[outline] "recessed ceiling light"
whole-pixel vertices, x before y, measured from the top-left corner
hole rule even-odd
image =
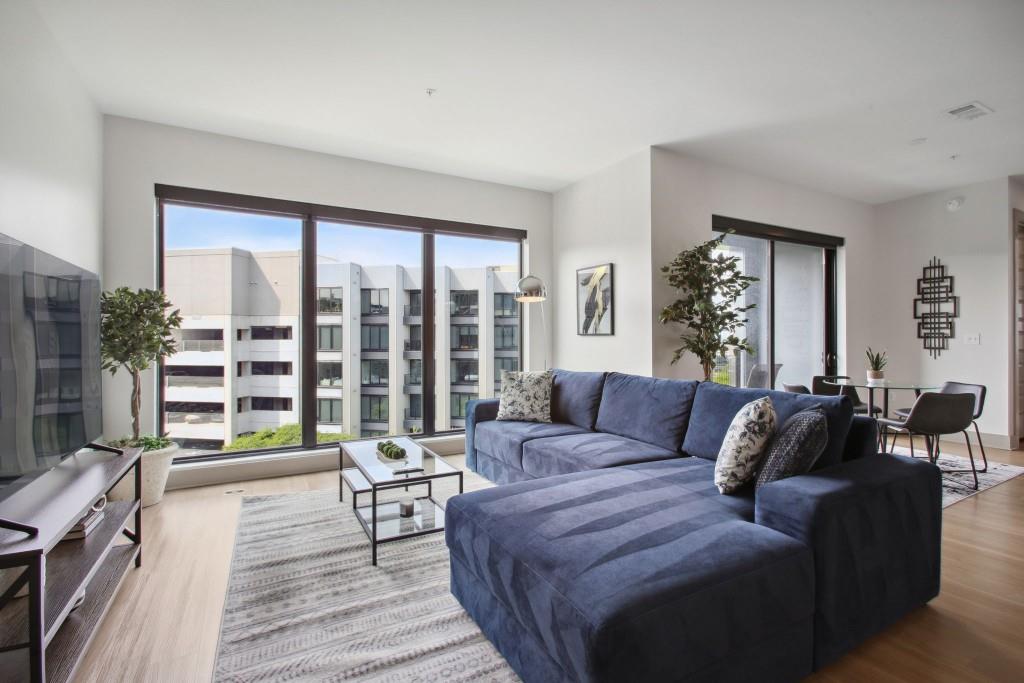
[[[919,138],[912,139],[909,144],[914,146],[924,144],[929,139],[926,137],[917,137]]]
[[[966,104],[951,108],[946,110],[946,113],[956,119],[968,121],[993,113],[993,109],[977,101],[973,101]]]

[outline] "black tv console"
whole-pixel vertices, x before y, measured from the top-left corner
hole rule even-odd
[[[98,450],[81,452],[67,459],[0,503],[0,518],[24,526],[25,530],[0,528],[0,569],[14,569],[17,576],[0,597],[0,679],[60,683],[71,678],[130,566],[141,566],[142,521],[141,516],[141,449],[126,449],[122,455]],[[109,501],[102,520],[84,539],[61,542],[67,532],[106,493],[125,476],[134,473],[135,493],[133,501]],[[14,597],[27,584],[28,597]],[[84,591],[84,600],[76,607]]]

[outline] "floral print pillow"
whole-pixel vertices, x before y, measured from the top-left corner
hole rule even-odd
[[[553,379],[553,373],[549,370],[541,372],[515,372],[502,370],[500,400],[497,420],[527,421],[551,423],[551,395]]]
[[[716,461],[714,479],[715,484],[721,494],[733,494],[756,479],[759,466],[775,431],[776,415],[772,401],[769,397],[762,397],[743,406],[733,419],[726,434]]]

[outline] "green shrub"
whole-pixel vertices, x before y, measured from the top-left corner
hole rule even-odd
[[[158,450],[169,447],[173,442],[170,438],[148,435],[143,435],[136,439],[128,437],[111,441],[107,444],[116,448],[141,447],[145,451],[151,451]]]
[[[236,438],[233,442],[222,447],[222,451],[237,451],[301,445],[302,441],[301,427],[298,423],[282,425],[276,429],[266,428],[252,434]],[[317,432],[317,443],[328,443],[353,439],[352,435],[340,433]]]

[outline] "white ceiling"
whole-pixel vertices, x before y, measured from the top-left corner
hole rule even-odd
[[[1024,0],[856,0],[848,2],[736,0],[661,1],[610,0],[35,0],[38,7],[104,112],[313,150],[545,190],[555,190],[650,145],[659,145],[797,184],[869,202],[879,202],[993,177],[1024,173]],[[951,121],[943,110],[974,100],[988,104],[996,113],[972,122]]]

